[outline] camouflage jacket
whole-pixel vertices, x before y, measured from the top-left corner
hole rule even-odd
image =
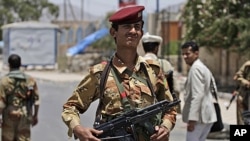
[[[172,102],[173,98],[170,92],[164,76],[162,72],[159,67],[159,63],[153,62],[150,64],[147,63],[144,58],[139,56],[136,64],[134,69],[134,73],[140,77],[145,78],[145,74],[142,72],[140,63],[145,63],[152,85],[153,85],[156,97],[155,99],[148,86],[136,79],[130,76],[126,76],[125,72],[127,67],[124,64],[120,64],[118,60],[114,57],[112,62],[113,66],[117,69],[123,82],[129,86],[128,98],[133,108],[141,108],[153,104],[156,98],[158,101],[166,99],[171,100]],[[71,138],[72,134],[72,131],[75,126],[80,125],[79,113],[84,113],[88,108],[92,102],[100,98],[100,77],[102,72],[105,67],[106,63],[100,63],[90,68],[89,74],[82,80],[74,90],[72,95],[63,106],[62,118],[64,122],[65,122],[69,129],[68,134]],[[121,100],[119,91],[113,76],[111,72],[108,75],[107,81],[104,90],[104,94],[102,100],[103,105],[101,111],[101,115],[107,115],[114,116],[121,113],[123,110],[123,106]],[[166,127],[171,130],[174,126],[176,121],[176,110],[177,109],[173,108],[162,116],[162,125]]]
[[[247,84],[248,86],[250,82],[250,60],[246,62],[240,67],[240,68],[238,72],[236,74],[236,80],[240,86],[240,92],[241,94],[245,92],[243,91],[250,90],[250,88],[247,88]]]
[[[26,78],[26,81],[21,82],[20,87],[22,87],[24,89],[28,89],[32,87],[33,90],[32,95],[34,99],[34,103],[35,105],[39,105],[39,97],[38,92],[37,85],[34,79],[30,76],[24,73],[19,70],[14,70],[12,71],[11,71],[1,79],[0,84],[0,108],[3,109],[7,112],[16,111],[16,112],[20,112],[21,115],[27,115],[27,109],[26,105],[27,101],[26,94],[24,94],[21,92],[15,92],[15,94],[14,95],[14,90],[16,90],[15,85],[16,82],[15,79],[21,79],[25,80]]]

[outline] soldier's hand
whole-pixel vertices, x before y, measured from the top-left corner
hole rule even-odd
[[[152,141],[168,141],[169,139],[169,129],[165,128],[167,127],[161,126],[155,126],[155,129],[156,133],[151,136],[150,139]]]
[[[32,116],[32,126],[34,126],[38,123],[38,119],[37,116]]]
[[[194,131],[195,127],[196,121],[188,121],[187,126],[187,131],[191,132]]]
[[[74,127],[73,131],[75,135],[76,136],[78,137],[80,141],[101,141],[100,139],[96,138],[97,137],[93,135],[99,135],[103,133],[103,131],[101,131],[91,128],[85,128],[80,125],[79,125],[75,127]]]
[[[246,80],[242,80],[242,82],[241,82],[243,87],[248,88],[250,88],[250,81]]]

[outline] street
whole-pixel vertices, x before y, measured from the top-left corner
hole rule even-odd
[[[39,80],[37,81],[39,88],[41,103],[39,113],[39,120],[38,125],[32,128],[32,141],[66,141],[70,139],[67,135],[67,128],[65,124],[63,122],[61,118],[62,106],[64,104],[78,82],[55,82]],[[95,102],[87,112],[81,120],[83,125],[90,127],[92,126],[94,118],[96,102]],[[73,137],[72,140],[74,140]]]

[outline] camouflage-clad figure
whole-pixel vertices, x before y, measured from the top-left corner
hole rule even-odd
[[[0,84],[0,109],[2,116],[2,141],[30,141],[31,131],[30,132],[31,125],[33,126],[37,124],[38,120],[37,117],[39,105],[39,97],[36,82],[32,77],[19,70],[21,63],[21,58],[15,54],[11,54],[8,60],[10,69],[10,72],[1,79]],[[34,109],[31,108],[34,107]]]
[[[149,63],[151,60],[155,60],[159,61],[160,66],[162,69],[167,79],[169,86],[170,90],[173,94],[173,91],[179,99],[179,92],[176,87],[177,83],[176,82],[178,81],[175,81],[176,77],[175,73],[174,72],[174,68],[169,61],[165,60],[167,59],[159,58],[157,55],[159,51],[159,48],[162,42],[162,36],[152,35],[147,32],[142,37],[141,42],[142,40],[142,45],[145,52],[145,55],[143,56]],[[181,113],[181,106],[182,105],[178,104],[177,111],[179,113]]]
[[[249,106],[248,100],[248,96],[250,96],[250,60],[248,60],[241,66],[239,70],[236,74],[234,79],[238,82],[239,88],[237,98],[237,124],[242,125],[244,125],[244,123],[242,115],[243,111],[245,111],[250,110],[249,108],[248,110],[248,104]]]
[[[144,6],[132,6],[128,7],[124,7],[113,14],[109,19],[112,23],[110,30],[110,35],[115,39],[116,45],[116,51],[110,60],[110,65],[103,63],[98,64],[90,68],[89,74],[82,80],[74,90],[72,95],[63,106],[62,119],[69,128],[68,135],[77,137],[81,141],[101,141],[97,136],[102,134],[104,132],[93,128],[84,127],[84,123],[80,124],[80,114],[86,112],[92,102],[100,98],[100,103],[98,107],[96,121],[105,122],[114,119],[120,115],[132,109],[140,109],[156,103],[158,101],[166,100],[173,101],[173,98],[169,90],[168,84],[161,70],[157,61],[151,62],[150,64],[142,57],[137,54],[137,47],[143,34],[143,30],[142,11],[144,10]],[[115,140],[122,141],[134,141],[132,140],[147,141],[151,140],[158,141],[162,141],[160,140],[168,141],[170,132],[174,127],[176,120],[176,108],[172,108],[169,110],[164,112],[150,121],[155,132],[151,135],[147,134],[144,129],[136,126],[137,140],[130,136],[131,137],[124,137],[125,135],[129,135],[129,129],[122,129],[110,134],[113,136],[121,136],[123,137]],[[101,80],[102,73],[107,77],[105,85],[100,86]],[[149,80],[154,88],[150,89],[149,84],[145,81]],[[111,67],[107,74],[105,67],[107,65]],[[146,78],[148,73],[149,79]]]

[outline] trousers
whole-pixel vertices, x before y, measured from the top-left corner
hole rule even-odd
[[[201,123],[197,123],[195,126],[195,129],[191,132],[187,131],[186,137],[186,141],[206,141],[207,135],[208,135],[213,124],[214,123],[209,123],[205,124]]]

